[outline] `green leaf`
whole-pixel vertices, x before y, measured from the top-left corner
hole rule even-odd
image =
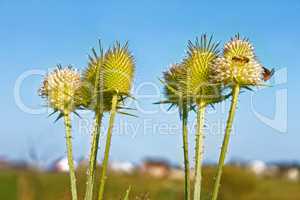
[[[130,185],[126,192],[124,199],[125,200],[129,200],[129,195],[131,190],[131,186]]]

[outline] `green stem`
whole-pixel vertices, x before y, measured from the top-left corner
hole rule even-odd
[[[89,168],[87,174],[87,184],[86,189],[85,200],[92,200],[93,198],[93,194],[95,175],[96,165],[97,161],[97,157],[99,142],[101,123],[103,115],[103,110],[101,106],[100,106],[103,102],[103,93],[98,94],[101,89],[100,86],[104,85],[101,82],[99,85],[100,79],[100,73],[101,63],[97,63],[96,74],[94,85],[94,89],[93,93],[95,102],[92,102],[96,104],[95,109],[95,119],[93,132],[92,137],[92,141],[89,162]],[[99,42],[99,44],[101,50],[101,46]]]
[[[87,174],[87,184],[86,189],[85,200],[92,200],[93,198],[93,188],[94,184],[96,167],[97,161],[97,157],[99,142],[100,133],[101,123],[103,115],[104,114],[98,111],[96,114],[95,118],[94,127],[92,135],[92,140],[90,154],[89,162],[89,166]]]
[[[73,158],[72,145],[71,124],[70,114],[65,114],[64,116],[64,120],[66,136],[67,155],[69,168],[70,178],[71,186],[72,200],[77,200],[77,196],[76,181],[75,170]]]
[[[223,168],[225,161],[227,150],[228,150],[230,135],[235,114],[238,100],[238,98],[240,91],[240,87],[238,84],[233,87],[233,89],[232,100],[228,118],[226,128],[225,134],[221,150],[221,152],[218,165],[217,168],[217,174],[215,180],[214,188],[213,191],[212,200],[217,200],[219,190],[220,186],[221,177]]]
[[[185,200],[190,200],[190,168],[189,164],[188,147],[188,129],[187,125],[188,115],[187,105],[184,105],[182,111],[182,125],[183,143],[184,157],[185,175]]]
[[[102,166],[102,171],[100,183],[100,187],[99,191],[98,200],[103,200],[104,198],[104,193],[105,183],[107,178],[106,174],[109,157],[111,142],[112,135],[112,131],[114,123],[116,113],[117,103],[117,93],[113,95],[112,102],[111,115],[110,113],[109,126],[107,132],[106,144],[105,149],[104,158]]]
[[[200,200],[201,195],[201,191],[202,171],[203,151],[204,134],[203,132],[204,122],[204,118],[206,105],[204,103],[200,102],[199,104],[198,102],[197,120],[196,139],[195,159],[195,172],[194,191],[194,195],[193,199],[196,200]]]

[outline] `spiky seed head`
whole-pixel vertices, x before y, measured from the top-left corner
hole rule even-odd
[[[214,63],[212,68],[213,72],[211,78],[217,83],[221,83],[226,85],[229,84],[237,84],[247,86],[253,86],[261,84],[263,80],[263,68],[261,64],[257,60],[254,53],[254,49],[251,43],[246,39],[241,39],[237,36],[227,43],[224,48],[223,57],[217,58]]]
[[[100,45],[100,52],[99,56],[93,48],[92,52],[93,50],[93,56],[89,55],[89,60],[87,68],[83,71],[82,78],[84,82],[87,82],[93,85],[93,88],[96,82],[96,78],[98,77],[98,81],[99,83],[102,76],[103,78],[103,70],[101,70],[101,66],[103,65],[104,57],[102,49]],[[97,73],[99,73],[98,75],[97,77]],[[93,89],[95,89],[94,87]]]
[[[233,84],[237,83],[240,85],[245,86],[250,85],[248,86],[253,86],[257,85],[262,84],[263,80],[263,68],[261,64],[257,61],[255,59],[249,60],[249,62],[243,64],[239,64],[235,63],[234,62],[224,58],[219,58],[215,61],[214,68],[214,75],[211,77],[217,82],[222,83],[226,85],[229,84]]]
[[[104,90],[111,92],[116,92],[121,95],[125,96],[129,94],[132,84],[135,66],[134,59],[131,53],[128,48],[128,44],[127,43],[122,47],[119,42],[116,42],[114,46],[105,53],[103,65],[103,78]]]
[[[248,41],[250,40],[243,38],[245,39],[240,38],[240,36],[238,33],[235,37],[231,38],[231,40],[227,43],[225,44],[223,53],[225,58],[231,60],[235,58],[238,58],[242,59],[244,58],[249,59],[254,59],[255,57],[254,49],[253,45]]]
[[[61,68],[59,65],[54,71],[46,75],[46,76],[39,91],[40,96],[47,99],[48,105],[54,109],[61,112],[65,114],[73,112],[76,108],[80,106],[81,102],[81,98],[79,93],[79,89],[81,85],[80,73],[72,68],[73,67]]]
[[[186,81],[186,76],[184,68],[182,64],[173,64],[169,70],[163,73],[163,77],[165,85],[164,88],[164,93],[168,102],[169,103],[177,105],[187,101],[186,88],[186,84],[183,83]]]
[[[99,42],[100,52],[98,55],[95,50],[96,49],[92,49],[93,53],[94,54],[89,56],[89,62],[87,67],[84,71],[82,77],[82,83],[81,92],[84,97],[83,99],[85,100],[83,106],[88,109],[96,111],[96,110],[100,110],[102,112],[107,112],[111,110],[111,106],[112,94],[108,92],[104,92],[103,73],[104,54],[101,45],[100,40]]]
[[[203,34],[200,39],[200,42],[197,37],[195,44],[189,41],[188,48],[188,55],[186,59],[185,59],[183,63],[186,76],[186,82],[185,80],[187,92],[189,96],[193,97],[196,102],[200,99],[208,104],[215,101],[221,97],[221,86],[216,84],[212,83],[211,79],[211,75],[212,71],[211,72],[212,65],[215,60],[218,56],[218,43],[214,43],[212,40],[212,37],[207,38],[206,34]]]

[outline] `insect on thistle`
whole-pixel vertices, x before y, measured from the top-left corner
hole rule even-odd
[[[263,68],[264,72],[263,73],[263,79],[264,81],[268,81],[274,74],[275,72],[274,68],[270,70],[264,67]]]

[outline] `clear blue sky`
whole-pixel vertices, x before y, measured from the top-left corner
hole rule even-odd
[[[255,93],[254,104],[257,112],[272,118],[275,112],[275,92],[287,89],[288,95],[288,129],[286,133],[282,133],[259,120],[251,108],[249,92],[241,94],[235,125],[235,133],[232,138],[228,159],[256,159],[269,161],[286,160],[300,160],[299,106],[300,98],[299,89],[300,57],[300,4],[299,0],[283,1],[214,1],[178,1],[172,0],[124,1],[16,1],[0,0],[0,66],[2,74],[0,87],[1,97],[0,155],[14,159],[27,159],[30,148],[34,148],[42,158],[52,159],[65,153],[63,121],[53,124],[54,118],[47,118],[47,114],[33,115],[23,112],[17,105],[14,98],[14,88],[17,78],[24,72],[31,69],[46,70],[58,64],[72,64],[82,70],[87,64],[87,55],[92,47],[97,45],[97,39],[101,38],[105,47],[109,47],[115,40],[129,41],[130,47],[135,56],[137,65],[135,83],[136,87],[145,82],[152,82],[161,87],[157,79],[161,74],[172,63],[178,62],[183,58],[188,40],[193,40],[202,33],[214,34],[214,38],[222,43],[238,32],[244,36],[249,37],[255,46],[258,57],[264,65],[278,69],[286,68],[288,73],[288,82]],[[172,135],[156,129],[143,132],[143,126],[149,124],[160,124],[175,125],[179,123],[177,113],[173,112],[169,114],[158,112],[154,114],[147,114],[137,111],[138,119],[118,116],[117,123],[128,123],[138,127],[135,138],[131,132],[123,135],[118,130],[113,138],[112,159],[138,161],[146,156],[158,156],[167,158],[175,162],[182,162],[180,130],[175,130]],[[25,80],[21,88],[21,96],[26,105],[36,108],[42,107],[43,102],[37,95],[37,90],[43,77],[34,76]],[[211,132],[207,134],[205,147],[206,161],[216,161],[223,136]],[[89,133],[74,128],[74,145],[77,157],[88,154]],[[226,113],[217,105],[215,113],[208,114],[207,125],[211,126],[221,120],[224,124],[228,107],[227,101]],[[151,104],[163,97],[138,98],[139,106],[149,111],[158,111],[157,105]],[[140,89],[139,94],[153,94],[156,90],[149,85]],[[192,151],[194,136],[192,131],[190,137]],[[91,115],[83,113],[84,117],[91,120]],[[74,122],[76,128],[79,122],[77,118]],[[193,114],[190,119],[195,119]]]

